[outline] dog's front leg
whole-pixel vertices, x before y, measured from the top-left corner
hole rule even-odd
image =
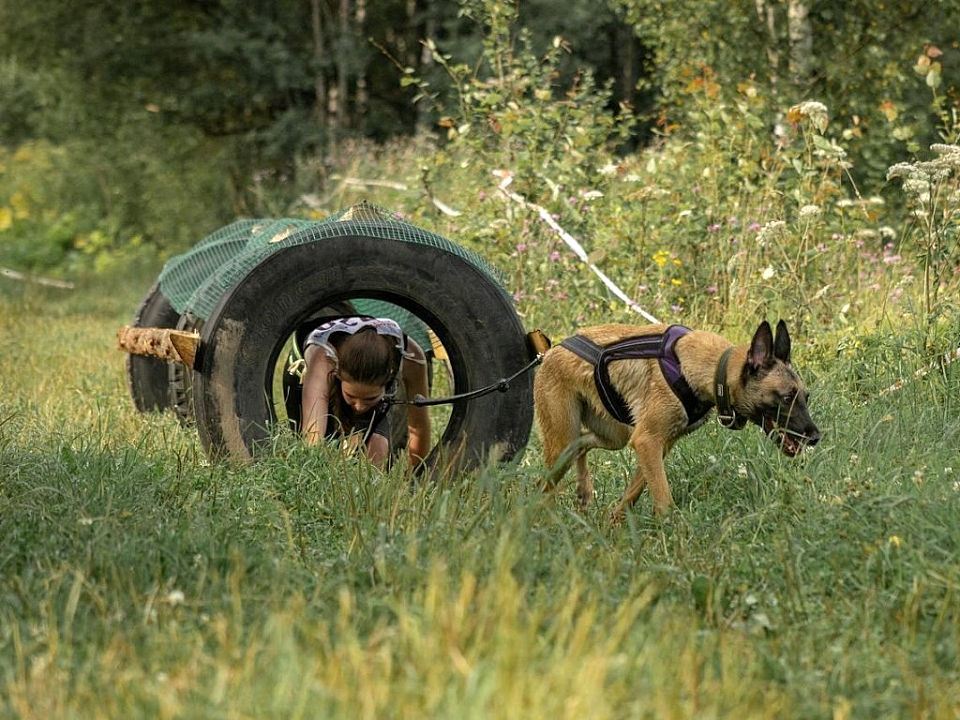
[[[645,432],[636,431],[629,442],[637,458],[637,468],[628,486],[620,503],[613,514],[613,521],[619,521],[638,498],[649,483],[655,513],[662,513],[672,505],[672,497],[666,476],[663,461],[665,449],[663,444]]]

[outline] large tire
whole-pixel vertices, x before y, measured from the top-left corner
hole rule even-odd
[[[505,290],[480,268],[447,249],[399,240],[349,235],[289,246],[267,257],[228,290],[201,329],[201,345],[193,375],[195,419],[202,444],[211,458],[251,458],[268,442],[276,425],[276,406],[283,398],[274,399],[273,380],[277,360],[291,332],[320,308],[356,297],[386,300],[411,311],[434,331],[448,354],[456,394],[485,387],[517,372],[530,358],[525,331]],[[532,423],[532,373],[522,373],[507,390],[453,403],[446,428],[427,460],[426,467],[474,467],[490,459],[510,460],[526,445]]]
[[[163,411],[170,408],[172,401],[170,390],[168,362],[150,356],[127,354],[126,366],[129,391],[135,407],[139,412]],[[171,328],[177,327],[180,315],[161,292],[158,280],[149,290],[135,313],[131,323],[132,327],[148,327]]]

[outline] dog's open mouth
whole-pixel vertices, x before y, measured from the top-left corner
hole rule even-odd
[[[803,435],[798,435],[777,425],[776,421],[769,417],[764,417],[763,424],[763,429],[766,435],[777,444],[783,453],[791,458],[797,456],[804,448],[806,444],[806,439]]]

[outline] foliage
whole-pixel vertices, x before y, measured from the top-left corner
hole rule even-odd
[[[922,308],[929,317],[941,309],[942,296],[955,287],[957,274],[960,270],[960,244],[957,239],[960,232],[960,146],[937,144],[930,148],[938,155],[932,160],[897,164],[890,168],[888,177],[900,179],[909,201],[912,218],[911,235],[918,245],[923,281]]]
[[[475,196],[491,188],[490,170],[511,170],[516,191],[557,211],[559,203],[580,204],[583,194],[608,193],[610,177],[596,171],[615,165],[634,172],[608,151],[624,154],[637,147],[656,153],[664,133],[698,143],[721,142],[732,161],[749,165],[784,135],[766,136],[771,128],[789,133],[788,108],[816,99],[830,109],[831,125],[824,138],[841,146],[848,155],[848,173],[866,199],[882,194],[888,167],[923,152],[932,142],[956,143],[958,64],[950,30],[959,20],[949,3],[853,3],[838,9],[827,3],[792,3],[808,8],[816,72],[811,76],[789,73],[790,41],[782,3],[615,0],[591,8],[552,0],[509,3],[475,0],[453,3],[372,0],[362,4],[290,0],[268,4],[171,2],[159,4],[46,1],[28,6],[0,0],[0,143],[8,155],[24,144],[48,143],[62,158],[42,184],[74,187],[62,213],[70,217],[3,239],[8,257],[49,264],[80,257],[104,265],[110,252],[149,248],[164,256],[238,216],[337,211],[323,199],[343,196],[343,170],[358,162],[349,153],[363,137],[394,147],[396,136],[444,134],[445,153],[425,153],[398,183],[419,184],[436,198],[446,182],[462,183],[461,170],[477,167],[464,188]],[[490,240],[497,254],[509,259],[518,243],[487,205],[467,231]],[[632,235],[632,216],[615,229],[578,211],[568,228],[579,236]],[[723,130],[731,109],[748,132],[738,139]],[[20,185],[8,176],[0,189],[5,205]],[[746,86],[754,93],[747,110],[736,109]],[[666,308],[678,304],[679,289],[663,293]],[[73,240],[62,241],[63,225],[76,225]],[[756,13],[771,12],[772,35]],[[437,104],[410,102],[417,91]],[[80,236],[101,233],[93,244]],[[79,246],[101,249],[84,255]]]
[[[684,91],[692,68],[700,63],[711,68],[718,84],[728,89],[745,82],[755,83],[770,101],[764,115],[772,128],[785,108],[816,98],[830,108],[851,152],[862,160],[855,169],[857,179],[873,193],[882,181],[891,156],[917,152],[937,139],[931,121],[956,112],[960,79],[955,40],[960,14],[954,4],[917,1],[896,3],[850,2],[841,8],[831,3],[806,1],[786,3],[767,0],[708,1],[698,0],[613,0],[654,58],[648,81],[658,97],[653,114],[662,123],[691,121]],[[927,60],[917,67],[928,83],[943,81],[936,101],[932,106],[924,89],[916,87],[914,65],[918,55]],[[805,9],[809,25],[806,30],[788,18],[788,12]],[[796,49],[794,35],[805,31],[811,47]],[[804,56],[802,67],[794,68],[796,53]]]
[[[24,270],[65,273],[114,270],[135,255],[155,263],[174,249],[190,245],[231,216],[229,198],[202,203],[202,198],[212,196],[214,187],[223,187],[222,166],[216,166],[202,139],[150,128],[150,143],[143,143],[141,131],[152,124],[147,117],[142,122],[121,127],[117,144],[105,145],[87,137],[56,145],[44,140],[25,142],[14,151],[0,151],[0,261]],[[201,164],[194,159],[197,152],[206,156]]]
[[[429,38],[424,44],[436,63],[446,72],[449,82],[437,90],[413,68],[405,68],[405,82],[418,88],[416,100],[430,103],[446,133],[447,155],[462,155],[486,168],[501,168],[515,173],[518,189],[535,197],[548,193],[551,187],[589,183],[596,176],[598,162],[631,132],[631,118],[627,113],[609,113],[610,90],[597,87],[593,74],[582,70],[566,89],[557,87],[560,59],[569,48],[562,37],[555,37],[541,57],[533,48],[529,31],[517,25],[518,13],[516,7],[492,0],[464,3],[462,12],[483,28],[482,55],[476,59],[454,59]]]

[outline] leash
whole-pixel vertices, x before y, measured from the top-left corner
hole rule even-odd
[[[412,400],[390,400],[391,404],[406,404],[421,407],[435,406],[483,396],[496,391],[505,392],[509,390],[511,382],[537,365],[542,362],[543,355],[551,346],[551,341],[539,330],[535,330],[527,334],[527,339],[532,349],[536,351],[536,356],[519,370],[508,377],[499,380],[482,388],[441,398],[427,398],[418,393]]]

